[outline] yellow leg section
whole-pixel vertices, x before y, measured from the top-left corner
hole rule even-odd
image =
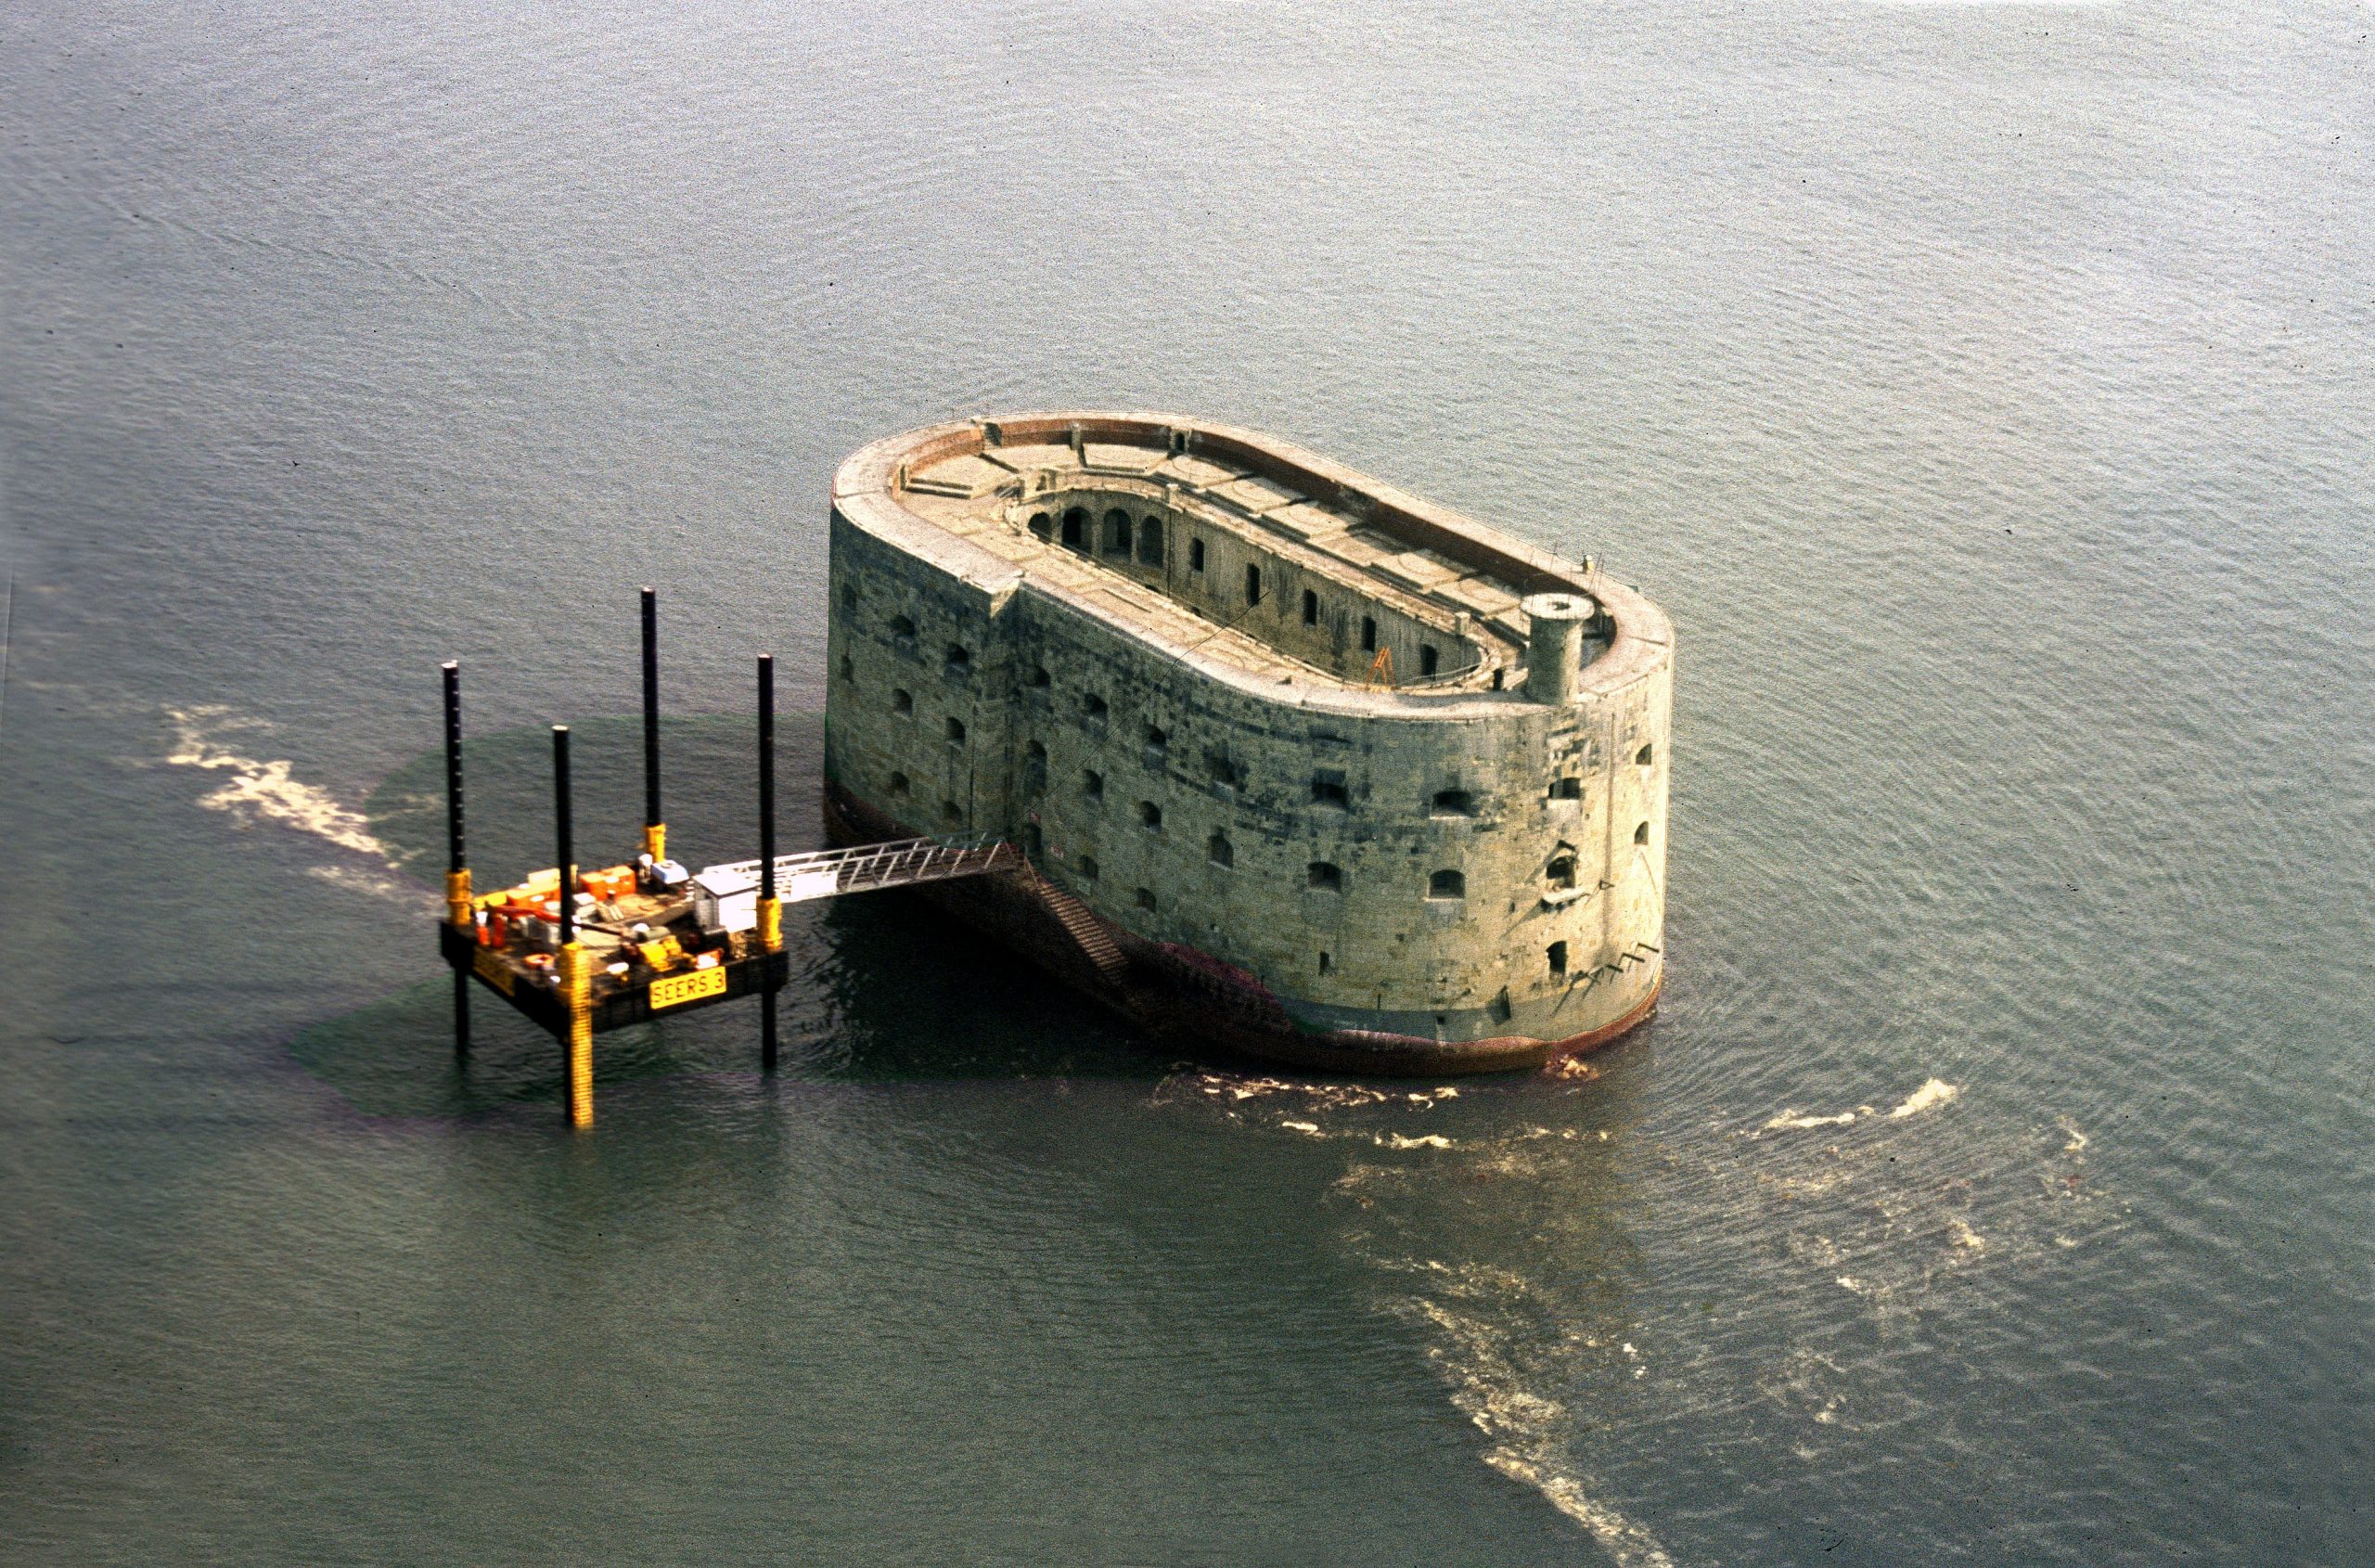
[[[467,868],[446,873],[446,897],[449,922],[458,928],[469,929],[474,924],[470,872]]]
[[[593,1035],[590,1008],[590,972],[586,956],[581,945],[573,941],[560,948],[556,967],[560,994],[567,1009],[566,1065],[567,1077],[566,1102],[568,1117],[572,1127],[584,1128],[593,1125]]]
[[[757,928],[764,951],[773,953],[782,950],[781,918],[781,901],[775,898],[762,898],[757,901]]]
[[[663,824],[647,824],[644,829],[645,852],[650,855],[655,863],[666,859],[665,842],[666,828]]]

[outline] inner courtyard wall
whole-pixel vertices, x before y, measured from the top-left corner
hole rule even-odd
[[[1423,678],[1454,676],[1477,665],[1483,651],[1450,612],[1426,618],[1391,602],[1361,594],[1338,577],[1294,559],[1280,545],[1183,508],[1170,507],[1153,484],[1108,482],[1098,486],[1067,486],[1017,502],[1008,509],[1018,525],[1059,546],[1069,547],[1131,580],[1158,587],[1174,600],[1348,682],[1363,680],[1384,651],[1395,680],[1406,686]],[[1247,568],[1260,572],[1261,599],[1248,602]],[[1149,523],[1161,543],[1154,552],[1143,548]],[[1081,542],[1075,546],[1066,539],[1069,521],[1077,521]],[[1313,621],[1303,621],[1304,594],[1311,595]]]

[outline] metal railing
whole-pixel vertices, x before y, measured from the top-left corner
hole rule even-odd
[[[777,897],[786,904],[981,875],[1021,861],[1020,849],[984,829],[965,833],[897,841],[778,856],[775,862]],[[738,873],[757,879],[764,862],[753,859],[704,868],[700,874]]]

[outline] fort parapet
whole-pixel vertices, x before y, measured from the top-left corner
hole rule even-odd
[[[1634,589],[1295,447],[1249,431],[1161,414],[1055,413],[953,422],[874,442],[845,461],[833,482],[826,817],[838,843],[983,829],[1022,846],[1025,868],[919,892],[1143,1023],[1182,1038],[1333,1069],[1432,1073],[1522,1066],[1607,1041],[1649,1015],[1661,985],[1673,630],[1665,615]]]

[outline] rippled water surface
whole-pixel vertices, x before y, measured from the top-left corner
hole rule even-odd
[[[2375,287],[2368,9],[2095,6],[816,7],[160,6],[32,3],[0,12],[0,456],[10,578],[1,739],[0,1557],[29,1562],[2355,1563],[2375,1559],[2375,1197],[2369,895]],[[1590,1075],[1392,1086],[1281,1078],[1162,1052],[951,927],[887,898],[800,912],[786,1071],[763,1082],[747,1009],[604,1037],[598,1130],[563,1134],[550,1046],[499,1019],[456,1072],[434,957],[436,662],[465,662],[481,865],[544,859],[540,725],[584,723],[584,842],[630,842],[634,585],[663,591],[673,827],[692,859],[749,850],[748,655],[774,649],[796,695],[783,758],[812,834],[827,476],[864,439],[955,413],[1066,404],[1175,408],[1270,430],[1642,584],[1679,623],[1666,1005]]]

